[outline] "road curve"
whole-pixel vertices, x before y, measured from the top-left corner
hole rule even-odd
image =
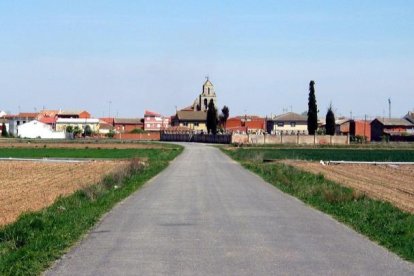
[[[214,147],[198,144],[186,144],[186,149],[170,166],[136,193],[118,205],[76,246],[49,270],[45,275],[253,275],[291,275],[414,275],[414,265],[403,260],[326,215],[307,206],[298,200],[285,194],[244,169]]]

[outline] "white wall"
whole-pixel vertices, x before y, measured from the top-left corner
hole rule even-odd
[[[39,137],[43,139],[65,139],[65,133],[63,132],[54,132],[51,126],[48,125],[40,122],[36,120],[29,122],[18,126],[18,133],[21,139],[22,138],[39,138]]]

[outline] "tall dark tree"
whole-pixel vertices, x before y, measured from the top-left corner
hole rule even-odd
[[[92,130],[90,125],[86,125],[84,129],[84,136],[91,136],[92,134]]]
[[[217,111],[214,104],[213,100],[210,100],[209,104],[208,105],[207,118],[207,122],[206,122],[208,133],[211,133],[215,135],[217,132]]]
[[[2,129],[1,136],[4,137],[8,137],[8,134],[5,123],[3,121],[2,125]]]
[[[226,129],[226,124],[227,120],[229,117],[229,109],[225,104],[221,111],[222,112],[221,116],[223,125],[224,125],[224,129]]]
[[[327,136],[328,135],[334,135],[335,133],[335,117],[334,113],[332,109],[332,105],[329,106],[326,116],[326,125],[325,127]]]
[[[316,131],[318,126],[317,119],[317,113],[318,113],[316,101],[315,92],[315,87],[314,89],[315,82],[312,80],[309,85],[309,89],[308,108],[308,114],[307,112],[308,118],[307,122],[308,128],[308,132],[310,135],[314,135]]]

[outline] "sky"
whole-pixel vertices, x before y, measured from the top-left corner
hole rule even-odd
[[[414,108],[414,1],[351,0],[343,1],[316,0],[262,1],[188,1],[58,0],[1,0],[0,5],[0,109],[15,113],[22,111],[31,112],[42,109],[86,109],[94,116],[142,117],[145,109],[168,115],[174,114],[176,109],[190,105],[199,94],[207,75],[215,87],[220,110],[223,105],[229,106],[231,116],[249,114],[266,116],[291,111],[301,113],[307,110],[309,81],[314,79],[320,118],[324,117],[331,103],[337,116],[371,117],[388,115],[388,99],[391,98],[393,117],[401,117]]]

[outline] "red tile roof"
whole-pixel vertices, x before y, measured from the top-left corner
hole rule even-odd
[[[56,118],[54,117],[44,117],[39,120],[39,121],[46,124],[52,124],[56,123]]]
[[[144,116],[152,116],[159,117],[162,116],[158,113],[152,111],[146,110],[145,111]]]
[[[30,113],[22,112],[18,114],[17,117],[24,118],[33,118],[37,117],[38,113]]]

